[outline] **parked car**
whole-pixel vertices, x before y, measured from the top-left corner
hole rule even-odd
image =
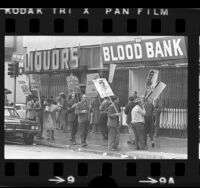
[[[32,145],[34,141],[34,136],[38,134],[40,131],[40,127],[36,125],[36,122],[34,121],[29,120],[21,118],[15,109],[15,108],[7,106],[5,106],[4,109],[4,125],[5,139],[23,138],[25,144],[30,145]]]
[[[25,119],[26,117],[26,104],[15,104],[15,108],[18,113],[19,114],[21,118]]]

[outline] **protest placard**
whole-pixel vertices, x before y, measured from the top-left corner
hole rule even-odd
[[[158,82],[154,89],[153,90],[147,97],[148,101],[149,100],[155,101],[160,95],[162,93],[166,86],[166,84],[162,82]]]
[[[92,74],[87,74],[87,78],[86,91],[86,96],[89,97],[97,97],[98,95],[98,91],[97,91],[95,86],[93,82],[93,80],[100,78],[99,73],[94,73]]]
[[[73,93],[80,93],[81,92],[78,78],[76,76],[72,75],[66,77],[67,87],[67,91],[68,95],[72,94]]]
[[[159,72],[160,71],[156,70],[151,69],[148,74],[147,81],[145,87],[145,96],[147,96],[152,92],[158,81]]]
[[[93,80],[93,82],[101,98],[103,98],[107,97],[114,96],[114,94],[107,81],[105,78],[101,78],[99,79]]]

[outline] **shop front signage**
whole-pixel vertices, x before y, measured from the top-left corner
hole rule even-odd
[[[165,37],[153,39],[143,40],[140,42],[133,41],[127,42],[114,43],[104,44],[101,47],[101,51],[102,59],[104,64],[117,63],[122,63],[140,61],[152,61],[165,60],[176,59],[187,58],[187,52],[186,48],[185,37],[174,36],[172,37]]]
[[[38,73],[39,72],[58,71],[73,69],[77,69],[78,67],[78,61],[79,57],[78,52],[78,48],[65,48],[61,49],[55,49],[36,51],[30,51],[28,55],[30,56],[27,58],[26,59],[24,68],[25,72],[34,72]]]
[[[24,61],[25,57],[24,59],[25,54],[23,53],[18,53],[14,52],[12,56],[11,61],[24,62]]]

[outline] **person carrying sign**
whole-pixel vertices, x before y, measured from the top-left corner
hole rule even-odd
[[[120,130],[119,117],[121,114],[119,112],[119,98],[115,96],[112,96],[111,98],[113,102],[109,107],[108,110],[108,123],[107,121],[108,129],[108,150],[114,151],[119,149],[118,146],[119,146],[120,134]],[[117,113],[116,111],[117,109]]]
[[[150,102],[143,96],[142,99],[143,97],[143,102],[146,113],[144,119],[145,117],[145,143],[147,146],[147,135],[149,135],[151,142],[152,147],[154,147],[155,143],[154,145],[153,134],[154,134],[153,132],[154,128],[153,123],[153,117],[154,105]]]
[[[87,96],[83,95],[81,101],[76,105],[75,112],[78,116],[78,121],[80,129],[80,134],[82,147],[83,147],[87,146],[86,142],[88,131],[89,122],[88,120],[89,106],[87,102],[86,97]]]
[[[109,99],[107,97],[105,98],[104,99],[99,108],[100,112],[100,122],[99,122],[102,135],[104,140],[107,140],[108,138],[108,129],[107,124],[108,116],[107,112],[108,114],[108,107],[109,107],[111,103]]]
[[[156,137],[158,137],[159,133],[158,133],[160,122],[161,107],[160,103],[159,105],[159,100],[157,100],[159,99],[155,100],[154,109],[153,113],[153,117],[154,131]]]

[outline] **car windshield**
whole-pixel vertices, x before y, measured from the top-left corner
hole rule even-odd
[[[24,105],[15,105],[15,109],[18,110],[26,110],[26,106]]]
[[[13,109],[8,109],[7,107],[4,111],[4,115],[7,117],[17,118],[21,118],[20,117],[17,112]]]

